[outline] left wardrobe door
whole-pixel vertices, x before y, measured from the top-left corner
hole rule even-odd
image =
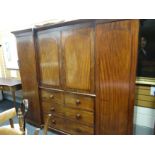
[[[27,116],[27,120],[31,123],[36,125],[40,125],[41,123],[40,107],[38,91],[37,73],[36,66],[35,53],[34,42],[33,33],[31,29],[24,31],[13,32],[15,35],[17,39],[17,46],[19,62],[20,73],[22,85],[23,95],[24,98],[28,99],[29,103],[29,108]]]
[[[40,72],[39,77],[40,85],[44,86],[55,87],[59,88],[60,86],[60,74],[59,76],[60,70],[59,56],[60,46],[60,33],[59,31],[45,30],[41,30],[43,31],[38,31],[37,34],[38,51],[37,53],[38,57],[38,61],[39,71]]]

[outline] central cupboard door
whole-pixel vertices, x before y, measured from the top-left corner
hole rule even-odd
[[[72,28],[65,30],[62,31],[61,40],[62,38],[62,47],[64,62],[64,72],[65,78],[64,76],[65,84],[65,89],[70,89],[74,90],[75,89],[82,92],[94,92],[94,31],[93,27],[89,26],[87,26],[79,28],[73,26]]]
[[[38,43],[38,53],[39,63],[40,79],[40,84],[43,85],[57,87],[61,86],[60,85],[60,78],[59,74],[60,68],[59,57],[60,33],[59,31],[43,30],[37,33]]]

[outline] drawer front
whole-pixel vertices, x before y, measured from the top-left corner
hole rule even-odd
[[[54,103],[63,104],[63,96],[62,92],[50,91],[45,90],[41,90],[40,93],[41,93],[41,97],[42,101],[45,101],[51,103],[51,102]]]
[[[78,122],[86,125],[93,126],[94,124],[94,114],[91,112],[83,111],[78,109],[74,109],[65,107],[65,117],[69,119],[71,119]]]
[[[66,126],[65,119],[62,117],[57,116],[53,115],[52,116],[50,120],[49,127],[52,128],[66,132]],[[44,116],[44,123],[46,121],[47,117],[46,113]]]
[[[89,97],[80,95],[69,94],[65,94],[65,105],[68,107],[70,107],[78,109],[86,110],[90,111],[94,111],[94,99],[93,97]]]
[[[94,134],[94,129],[91,127],[85,126],[87,125],[82,125],[77,122],[68,120],[66,120],[66,132],[70,134],[77,135],[90,135]]]
[[[43,101],[42,102],[43,113],[44,113],[59,114],[64,115],[64,106],[60,104],[55,103],[51,103]]]
[[[52,118],[51,117],[50,126],[52,128],[56,128],[54,129],[60,130],[66,132],[67,131],[66,126],[65,119],[61,117],[55,116]]]

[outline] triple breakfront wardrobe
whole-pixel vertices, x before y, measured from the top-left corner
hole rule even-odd
[[[19,60],[19,64],[24,97],[29,100],[29,110],[27,120],[31,123],[40,126],[45,122],[48,113],[52,113],[49,128],[63,134],[132,134],[133,126],[133,119],[134,97],[137,58],[139,21],[137,20],[77,20],[73,21],[44,26],[13,32],[17,39],[17,44]]]

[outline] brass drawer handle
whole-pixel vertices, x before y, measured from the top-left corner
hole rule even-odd
[[[54,95],[53,94],[49,96],[49,98],[54,99]]]
[[[56,124],[56,120],[52,120],[52,124]]]
[[[81,115],[80,114],[76,114],[76,119],[78,119],[78,121],[81,117]]]
[[[52,111],[55,111],[55,108],[53,107],[52,106],[50,110]]]
[[[76,100],[76,105],[79,105],[81,103],[80,100]]]

